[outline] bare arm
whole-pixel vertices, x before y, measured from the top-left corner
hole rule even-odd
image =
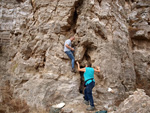
[[[100,67],[96,66],[96,68],[94,68],[95,73],[96,72],[100,72]]]
[[[70,47],[67,43],[65,46],[69,49],[73,51],[74,51],[74,48]]]
[[[85,72],[85,68],[80,68],[80,64],[77,62],[76,62],[78,66],[78,71],[80,71]]]

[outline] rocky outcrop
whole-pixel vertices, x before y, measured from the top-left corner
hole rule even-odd
[[[132,3],[129,9],[131,9],[128,14],[128,19],[130,27],[129,26],[129,31],[132,42],[133,55],[135,71],[136,73],[136,81],[137,87],[145,89],[147,94],[150,95],[149,89],[150,85],[149,86],[150,70],[150,52],[149,54],[150,46],[150,10],[149,5],[150,7],[150,1],[144,0],[139,0],[133,3]]]
[[[116,0],[53,0],[12,0],[11,2],[8,0],[2,0],[1,10],[3,18],[2,17],[3,23],[1,23],[1,33],[6,32],[11,35],[10,36],[9,62],[7,64],[8,71],[11,76],[10,81],[12,86],[14,86],[14,95],[24,100],[32,107],[37,107],[48,108],[53,104],[63,101],[68,104],[74,100],[81,102],[82,98],[79,92],[80,82],[80,73],[75,74],[71,72],[70,60],[63,51],[64,41],[74,34],[76,38],[73,44],[75,47],[75,60],[80,62],[82,67],[84,67],[86,63],[90,63],[92,67],[96,66],[100,66],[101,72],[95,74],[96,85],[93,92],[95,102],[97,109],[108,109],[113,106],[117,106],[134,90],[138,87],[140,88],[144,88],[148,94],[150,69],[149,64],[149,30],[149,1],[123,0],[122,1]],[[110,87],[114,91],[112,92],[107,91]]]
[[[132,94],[134,95],[131,95],[120,104],[118,110],[114,113],[136,113],[134,112],[141,113],[149,113],[150,111],[150,107],[149,109],[150,103],[150,97],[146,95],[144,91],[140,89],[139,89]]]

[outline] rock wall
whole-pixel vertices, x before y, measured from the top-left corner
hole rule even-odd
[[[10,36],[9,61],[7,64],[8,71],[11,75],[10,80],[12,86],[14,86],[14,95],[24,100],[32,107],[37,107],[48,108],[53,104],[63,101],[67,103],[74,102],[74,100],[81,102],[82,100],[82,94],[79,93],[80,79],[80,73],[75,74],[71,72],[71,63],[69,59],[63,51],[64,41],[75,34],[76,38],[73,44],[76,47],[75,52],[75,60],[80,62],[83,67],[86,63],[90,63],[92,67],[96,66],[100,66],[101,72],[95,74],[96,85],[93,92],[95,102],[98,109],[102,109],[103,108],[108,109],[114,106],[118,106],[136,87],[145,89],[147,94],[150,94],[148,90],[149,86],[150,68],[149,40],[150,36],[149,19],[150,5],[149,1],[131,0],[121,0],[123,1],[115,0],[16,0],[1,0],[1,10],[2,14],[1,23],[1,35],[5,30]],[[108,87],[112,89],[114,93],[108,92]]]
[[[148,89],[150,88],[150,83],[149,79],[150,75],[150,52],[149,54],[150,46],[150,10],[149,5],[150,7],[150,1],[145,1],[147,0],[140,1],[140,0],[131,4],[130,8],[129,8],[130,10],[128,14],[128,19],[130,27],[129,28],[130,36],[132,40],[132,47],[133,51],[134,65],[137,79],[136,81],[137,87],[145,89],[147,94],[150,95],[150,93]]]
[[[142,113],[149,113],[150,111],[150,107],[149,109],[150,104],[150,100],[149,96],[147,96],[143,90],[138,89],[137,91],[136,91],[126,99],[119,105],[119,108],[114,112],[117,113],[128,113],[126,112],[131,113],[135,113],[133,112]]]

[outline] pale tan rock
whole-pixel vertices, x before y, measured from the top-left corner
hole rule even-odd
[[[2,61],[1,63],[2,67],[8,62],[7,68],[11,76],[10,81],[12,86],[15,86],[14,91],[14,95],[23,99],[32,107],[41,107],[45,109],[53,104],[63,100],[69,102],[78,98],[82,94],[79,94],[80,78],[80,73],[71,73],[71,62],[67,55],[63,52],[64,46],[64,42],[72,36],[74,35],[78,37],[73,43],[75,47],[75,60],[80,62],[81,66],[84,67],[88,62],[93,66],[91,67],[100,66],[101,73],[95,73],[96,85],[93,92],[96,108],[103,108],[113,110],[113,105],[118,105],[133,91],[138,87],[145,89],[146,93],[149,94],[149,80],[150,70],[149,65],[150,59],[149,49],[150,51],[149,34],[150,29],[149,24],[149,2],[146,0],[136,0],[135,2],[122,0],[123,1],[115,0],[36,0],[26,0],[20,3],[15,0],[10,1],[8,0],[2,0],[0,12],[2,15],[1,21],[0,36],[6,39],[10,35],[9,61]],[[139,91],[133,94],[140,99]],[[148,103],[142,103],[143,108],[147,108]],[[114,90],[109,92],[108,93],[107,88],[111,88]],[[7,35],[2,35],[5,30]],[[131,105],[130,104],[127,100],[127,105]],[[79,111],[77,110],[72,110],[72,112]],[[83,98],[79,98],[80,102]],[[140,93],[143,97],[144,94]]]
[[[120,104],[118,109],[117,109],[116,113],[123,113],[128,112],[132,113],[136,112],[138,113],[142,112],[140,113],[145,113],[150,112],[150,107],[149,109],[150,103],[150,98],[149,96],[145,94],[144,90],[138,89],[139,90],[135,91],[133,95],[131,95]]]

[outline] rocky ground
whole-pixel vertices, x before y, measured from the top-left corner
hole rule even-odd
[[[83,95],[79,92],[83,90],[81,76],[83,75],[78,72],[74,74],[71,71],[71,66],[70,61],[66,54],[63,51],[64,41],[74,35],[76,38],[72,45],[75,47],[75,60],[80,62],[83,68],[87,62],[93,66],[100,66],[101,72],[99,73],[95,73],[96,86],[93,90],[93,94],[96,107],[95,111],[102,110],[106,110],[113,113],[135,112],[140,113],[150,113],[149,107],[150,85],[150,4],[150,0],[66,0],[1,0],[1,7],[0,12],[1,16],[0,20],[0,35],[1,39],[0,46],[0,79],[1,77],[0,85],[1,91],[4,95],[0,97],[0,105],[4,105],[0,110],[4,112],[15,112],[12,108],[19,112],[34,112],[48,112],[51,106],[63,101],[67,104],[63,109],[69,112],[78,113],[88,113],[85,110],[87,106],[82,103]],[[10,104],[6,104],[6,101],[12,102],[12,99],[16,105],[21,102],[24,108],[16,106],[9,107]],[[111,88],[113,92],[107,90]],[[4,98],[7,94],[9,98]]]

